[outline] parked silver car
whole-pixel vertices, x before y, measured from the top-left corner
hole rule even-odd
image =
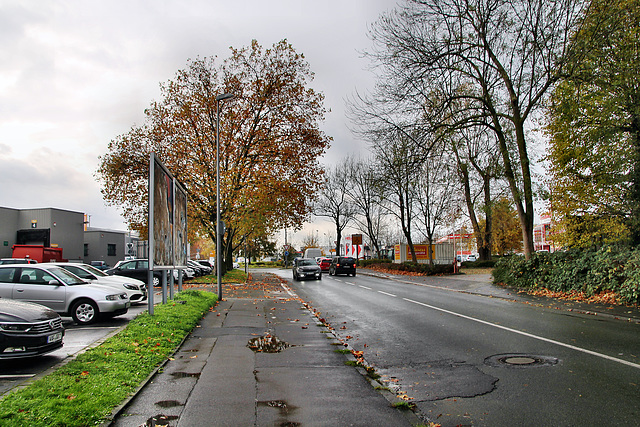
[[[112,287],[117,290],[126,292],[129,299],[132,303],[140,303],[146,301],[147,297],[147,293],[146,286],[143,282],[136,279],[119,276],[114,276],[108,275],[102,271],[90,265],[82,263],[49,263],[61,267],[88,282]]]
[[[96,321],[100,316],[114,316],[127,313],[130,303],[125,292],[119,292],[110,287],[88,283],[66,270],[54,265],[34,264],[30,265],[16,264],[14,265],[0,265],[0,298],[4,298],[36,303],[46,306],[64,316],[70,315],[77,324],[89,324]]]

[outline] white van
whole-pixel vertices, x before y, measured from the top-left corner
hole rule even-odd
[[[314,259],[317,257],[321,257],[323,256],[322,251],[320,248],[307,248],[304,252],[304,258],[310,258]]]

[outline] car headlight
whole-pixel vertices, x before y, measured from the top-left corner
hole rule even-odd
[[[118,294],[114,294],[112,295],[108,295],[106,296],[106,300],[111,301],[116,301],[120,299],[120,295]]]
[[[9,331],[25,331],[29,329],[29,325],[21,324],[4,323],[0,323],[0,330]]]
[[[126,289],[133,290],[139,290],[139,287],[136,285],[128,283],[124,283],[123,285]]]

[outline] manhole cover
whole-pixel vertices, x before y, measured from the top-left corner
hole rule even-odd
[[[536,359],[529,357],[509,357],[502,360],[504,363],[516,365],[526,365],[536,363]]]
[[[523,354],[501,354],[499,355],[492,356],[485,359],[485,364],[495,367],[501,367],[522,368],[551,366],[556,365],[559,361],[557,358],[546,356]]]

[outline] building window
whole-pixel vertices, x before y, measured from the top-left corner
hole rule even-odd
[[[110,256],[116,256],[116,244],[108,244],[107,251],[107,255]]]
[[[89,254],[89,247],[88,243],[85,243],[84,246],[84,255],[86,258]]]

